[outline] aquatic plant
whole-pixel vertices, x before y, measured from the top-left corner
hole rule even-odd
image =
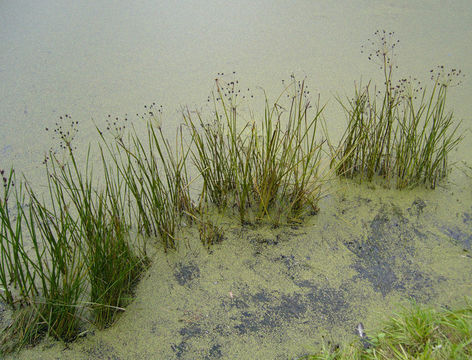
[[[202,218],[197,220],[197,223],[200,239],[203,245],[207,246],[209,249],[213,245],[219,243],[223,240],[224,232],[221,226],[219,226],[214,222],[207,217],[206,212]]]
[[[34,249],[35,257],[30,257],[30,266],[36,270],[39,286],[36,294],[29,298],[29,305],[36,313],[38,324],[31,323],[31,326],[44,329],[43,333],[35,329],[37,336],[46,334],[62,340],[69,341],[77,335],[84,306],[80,303],[85,292],[87,271],[85,257],[81,243],[81,234],[80,225],[68,210],[63,187],[48,176],[49,197],[46,201],[40,200],[28,184],[27,188],[31,202],[29,219],[27,222],[30,239]],[[29,344],[34,339],[28,339]],[[47,207],[46,202],[52,204]]]
[[[134,208],[139,231],[148,236],[158,236],[166,249],[176,248],[175,235],[176,231],[183,217],[194,212],[193,206],[189,191],[189,184],[186,165],[189,149],[184,147],[182,130],[178,131],[175,150],[173,150],[169,142],[163,135],[160,123],[160,108],[156,109],[151,105],[146,113],[142,118],[146,121],[147,133],[147,145],[143,142],[134,130],[128,138],[120,137],[115,138],[116,142],[110,145],[101,133],[102,138],[117,171],[123,180],[134,201]]]
[[[28,183],[17,183],[12,169],[8,177],[3,177],[3,196],[0,202],[0,241],[2,261],[0,269],[1,298],[15,310],[12,324],[1,334],[0,347],[3,353],[37,341],[45,335],[66,341],[72,340],[78,333],[84,321],[85,308],[91,309],[93,314],[92,322],[99,327],[105,327],[112,323],[118,312],[122,311],[139,276],[148,262],[146,255],[132,243],[128,231],[129,227],[125,222],[123,206],[127,193],[122,191],[122,181],[114,176],[104,160],[105,189],[101,190],[96,189],[89,163],[89,152],[86,160],[84,173],[77,163],[73,149],[71,132],[54,131],[59,134],[69,158],[59,159],[52,150],[45,160],[48,189],[46,198],[40,198]],[[13,192],[14,183],[17,190]]]
[[[15,304],[14,294],[12,288],[16,288],[20,294],[28,295],[32,291],[34,291],[34,276],[30,271],[28,258],[24,252],[23,239],[23,212],[24,196],[21,183],[18,190],[14,192],[15,180],[14,170],[12,168],[8,174],[2,169],[0,173],[2,177],[3,191],[3,195],[0,199],[0,254],[1,258],[0,265],[0,281],[1,287],[0,296],[3,301],[14,308]],[[14,208],[17,209],[16,214],[12,213]]]
[[[28,343],[34,343],[44,335],[50,335],[58,339],[70,340],[76,336],[79,325],[81,309],[79,303],[85,288],[85,277],[86,269],[79,244],[80,230],[77,223],[63,207],[63,190],[50,180],[49,185],[49,199],[55,204],[48,209],[27,184],[19,184],[20,189],[16,194],[16,215],[14,220],[7,201],[0,203],[2,218],[2,232],[0,236],[2,244],[2,255],[6,268],[2,267],[2,291],[8,304],[15,308],[14,322],[1,334],[0,345],[3,352]],[[25,203],[25,195],[21,190],[24,185],[27,190],[29,201]],[[4,200],[9,197],[11,189],[5,186]],[[15,231],[11,232],[13,223],[15,223]],[[4,282],[9,277],[10,281]]]
[[[68,115],[61,117],[52,133],[59,142],[59,151],[51,150],[44,158],[48,186],[43,198],[25,181],[16,182],[13,169],[9,174],[2,170],[3,195],[0,200],[0,298],[15,310],[13,323],[0,337],[0,347],[3,352],[37,341],[46,334],[67,341],[75,338],[86,320],[101,328],[110,326],[127,304],[138,279],[149,263],[145,248],[135,243],[130,231],[159,239],[165,251],[177,248],[179,226],[195,221],[202,244],[209,247],[223,238],[223,229],[212,217],[212,209],[234,212],[242,225],[267,219],[275,226],[285,222],[299,221],[304,215],[316,213],[326,173],[321,170],[322,151],[327,134],[321,120],[324,109],[318,101],[312,105],[305,81],[297,81],[293,75],[279,97],[272,103],[264,92],[263,116],[243,120],[237,80],[226,82],[217,77],[213,97],[213,112],[208,120],[200,111],[183,110],[184,125],[177,128],[175,148],[164,135],[162,128],[162,108],[153,103],[141,117],[145,124],[146,137],[133,127],[131,131],[110,116],[106,119],[108,132],[113,136],[111,141],[99,130],[103,142],[99,144],[101,172],[100,183],[92,170],[90,146],[83,167],[77,160],[73,143],[79,124]],[[445,71],[443,66],[431,72],[432,87],[428,92],[414,79],[403,79],[395,83],[393,77],[395,66],[393,52],[398,43],[393,33],[376,32],[378,48],[368,56],[383,70],[384,84],[380,92],[371,84],[356,86],[353,98],[341,103],[348,116],[348,126],[337,149],[331,146],[331,170],[343,176],[371,180],[377,175],[401,188],[425,184],[433,188],[448,171],[448,155],[462,140],[452,114],[446,111],[447,90],[462,76],[460,70]],[[199,203],[196,207],[190,194],[189,159],[204,181],[199,191]],[[402,342],[399,348],[391,342],[386,345],[396,356],[407,342]],[[468,350],[469,343],[461,343],[461,351]],[[326,356],[338,356],[330,350]],[[358,354],[356,347],[350,355]]]
[[[315,213],[320,195],[321,182],[319,178],[319,169],[323,140],[318,138],[317,127],[323,108],[318,105],[313,114],[310,114],[311,106],[305,87],[305,81],[299,82],[294,78],[272,106],[266,96],[264,115],[260,125],[255,119],[239,123],[238,106],[234,82],[225,83],[218,78],[215,83],[216,91],[213,96],[214,109],[213,120],[206,123],[200,112],[196,112],[196,118],[188,109],[184,113],[184,119],[190,131],[195,147],[192,151],[192,160],[202,177],[210,201],[220,208],[237,208],[241,224],[250,221],[249,209],[258,221],[266,216],[277,226],[283,214],[289,218],[297,218],[309,208]],[[281,104],[281,95],[289,95],[288,111]]]
[[[458,79],[462,76],[460,70],[452,69],[447,73],[443,66],[438,67],[438,71],[431,70],[431,79],[433,83],[430,92],[415,79],[404,78],[394,83],[393,75],[396,68],[394,51],[399,41],[395,39],[394,33],[383,30],[375,33],[376,40],[370,42],[375,48],[367,57],[376,63],[383,72],[384,85],[381,91],[370,84],[356,86],[354,97],[346,102],[339,100],[348,117],[348,124],[331,163],[339,167],[338,174],[348,177],[358,176],[362,180],[371,181],[375,175],[383,177],[387,186],[393,181],[397,188],[413,187],[422,184],[434,188],[439,180],[446,176],[448,169],[447,156],[463,138],[457,133],[460,123],[455,123],[452,113],[446,112],[446,95],[449,87],[458,83]]]
[[[222,241],[224,236],[224,231],[222,226],[218,225],[215,219],[216,212],[211,209],[210,208],[206,190],[205,184],[200,195],[200,200],[197,208],[195,214],[189,214],[196,222],[201,243],[209,249],[213,245]]]
[[[70,156],[70,161],[59,167],[53,162],[50,177],[55,184],[66,192],[70,203],[68,211],[74,210],[78,215],[81,233],[79,246],[85,257],[90,290],[88,304],[92,309],[94,316],[93,320],[94,324],[101,328],[110,325],[126,303],[126,298],[131,292],[139,276],[146,267],[148,261],[145,253],[138,254],[133,248],[129,236],[129,226],[126,222],[122,206],[127,196],[126,191],[122,185],[122,180],[113,173],[102,156],[105,184],[102,190],[94,189],[92,172],[89,167],[89,154],[87,156],[84,174],[79,168],[72,150]]]

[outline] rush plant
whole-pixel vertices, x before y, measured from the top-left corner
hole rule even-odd
[[[247,121],[240,120],[238,104],[235,97],[234,82],[223,83],[217,78],[215,86],[213,119],[206,123],[201,113],[196,112],[196,118],[188,109],[184,114],[184,119],[189,129],[195,145],[192,151],[192,160],[202,177],[210,201],[220,208],[236,208],[241,223],[268,218],[276,225],[280,223],[282,215],[289,219],[297,218],[308,210],[316,213],[321,185],[319,170],[323,141],[316,130],[324,107],[317,106],[313,112],[307,93],[304,81],[298,83],[293,76],[290,83],[272,106],[266,96],[264,115],[261,121],[254,119]],[[289,101],[288,106],[282,106],[282,95],[288,95]]]
[[[133,200],[133,207],[139,232],[149,236],[159,237],[163,244],[165,249],[176,249],[176,232],[185,214],[193,214],[194,210],[190,194],[186,163],[189,152],[185,145],[181,129],[177,134],[175,150],[173,150],[168,140],[164,137],[160,122],[160,109],[154,109],[152,105],[143,117],[146,122],[147,137],[145,142],[140,138],[135,129],[127,138],[123,137],[116,138],[116,142],[111,144],[105,139],[102,133],[102,138],[119,176]]]
[[[455,122],[452,112],[447,112],[446,105],[447,92],[450,87],[459,83],[462,71],[455,69],[446,72],[444,66],[439,66],[437,70],[431,70],[432,87],[428,92],[416,79],[404,78],[395,83],[393,75],[396,68],[394,51],[399,41],[395,39],[393,32],[388,33],[384,30],[375,32],[376,39],[371,43],[377,47],[369,55],[369,59],[379,65],[383,73],[384,85],[379,88],[372,86],[370,81],[366,86],[356,86],[354,96],[346,102],[339,100],[348,117],[348,124],[332,162],[338,167],[338,174],[348,177],[357,177],[371,181],[374,176],[381,176],[389,187],[393,182],[398,189],[423,185],[434,188],[439,180],[445,177],[448,171],[448,154],[458,145],[462,138],[458,133],[459,123]]]

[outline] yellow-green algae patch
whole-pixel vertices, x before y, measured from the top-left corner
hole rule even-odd
[[[136,298],[114,326],[104,331],[96,331],[69,345],[48,342],[15,355],[11,358],[33,359],[294,359],[313,350],[323,341],[344,342],[354,339],[356,324],[362,321],[367,331],[377,328],[385,318],[411,299],[424,303],[439,305],[453,305],[472,293],[472,262],[470,247],[472,214],[470,192],[456,190],[454,195],[448,186],[432,191],[417,189],[413,191],[386,190],[379,186],[340,181],[334,192],[322,201],[320,214],[306,219],[304,224],[276,228],[266,225],[238,226],[235,219],[220,217],[220,223],[225,229],[224,240],[208,250],[201,245],[195,227],[182,231],[181,249],[172,253],[156,252],[151,267],[138,287]],[[470,177],[458,175],[456,180],[462,182],[460,188],[471,189]]]

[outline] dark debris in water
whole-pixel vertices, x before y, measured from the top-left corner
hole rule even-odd
[[[229,339],[234,336],[266,336],[285,337],[284,328],[298,325],[311,326],[314,332],[321,321],[324,327],[329,328],[335,323],[345,322],[347,328],[352,327],[355,322],[351,317],[352,310],[348,302],[344,290],[321,286],[307,280],[296,282],[298,290],[290,293],[284,293],[263,289],[253,292],[249,291],[247,286],[241,283],[238,288],[240,295],[236,298],[222,300],[220,307],[215,312],[229,312],[231,316],[222,318],[220,324],[207,327],[203,321],[192,324],[185,324],[180,330],[181,342],[173,345],[173,349],[178,358],[185,358],[185,354],[192,339],[197,343],[208,334],[217,332],[219,336]],[[206,355],[201,358],[215,359],[223,356],[220,346],[213,344]],[[313,318],[318,318],[317,322],[312,321]]]
[[[464,224],[468,224],[472,223],[472,215],[470,213],[466,212],[464,212],[463,215],[463,222]]]
[[[471,250],[472,238],[472,234],[463,230],[456,226],[452,227],[444,227],[444,225],[441,229],[442,232],[446,235],[452,239],[457,243],[461,245],[464,249]]]
[[[185,353],[189,351],[191,347],[189,346],[185,340],[184,340],[177,344],[172,344],[171,347],[175,354],[177,358],[177,359],[181,359],[184,354]]]
[[[184,338],[189,338],[195,336],[201,335],[202,334],[202,330],[200,326],[199,325],[195,323],[192,323],[185,326],[179,331],[180,335]]]
[[[100,341],[92,348],[88,349],[84,351],[87,356],[87,359],[97,359],[116,360],[120,360],[121,358],[116,355],[116,353],[115,349],[111,346],[101,341]]]
[[[411,239],[423,235],[417,225],[410,222],[398,208],[389,209],[384,206],[378,212],[368,226],[368,232],[365,237],[352,238],[345,243],[346,247],[356,255],[357,259],[352,266],[358,274],[355,278],[369,280],[374,290],[379,292],[384,296],[395,290],[407,291],[412,298],[425,297],[432,288],[432,282],[429,275],[421,272],[414,260],[415,249]],[[418,199],[413,202],[412,208],[408,209],[409,214],[411,209],[415,208],[415,215],[427,205]]]
[[[256,245],[254,246],[262,245],[266,245],[270,246],[274,245],[278,245],[278,244],[280,240],[280,235],[276,235],[272,237],[265,237],[258,234],[255,234],[250,240],[251,244]]]
[[[176,267],[174,274],[174,276],[179,285],[183,286],[187,285],[187,286],[191,284],[193,280],[194,280],[200,277],[200,271],[199,267],[195,264],[194,263],[186,264],[179,263]]]
[[[394,289],[399,287],[398,283],[398,279],[393,270],[390,264],[373,263],[367,264],[361,262],[357,262],[354,266],[355,270],[359,273],[358,277],[368,280],[372,285],[374,290],[382,292],[383,297],[389,293]]]
[[[418,198],[412,202],[411,208],[410,206],[407,210],[409,214],[413,216],[413,215],[418,216],[423,213],[424,207],[425,209],[427,205],[426,204],[422,199]]]
[[[222,358],[223,354],[221,348],[221,344],[212,341],[210,345],[204,346],[200,346],[197,350],[193,343],[194,340],[204,338],[208,333],[208,329],[204,330],[202,325],[198,323],[188,323],[181,328],[179,332],[181,337],[180,342],[171,344],[171,348],[177,360],[178,359],[193,359],[195,358],[212,360]],[[195,351],[199,352],[197,358],[195,352]]]
[[[221,345],[219,344],[215,344],[210,348],[209,355],[208,359],[218,359],[222,357]]]

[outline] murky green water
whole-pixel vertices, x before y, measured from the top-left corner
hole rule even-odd
[[[101,125],[107,114],[141,113],[143,106],[154,101],[165,106],[165,128],[172,129],[180,123],[180,105],[203,108],[217,72],[236,73],[239,82],[256,93],[261,86],[274,98],[282,89],[280,81],[294,72],[299,77],[307,76],[313,94],[319,93],[327,104],[326,119],[333,138],[337,137],[345,119],[333,96],[351,94],[354,80],[378,78],[378,70],[359,50],[376,29],[394,30],[401,42],[398,48],[399,76],[412,75],[428,80],[428,70],[439,64],[460,68],[467,75],[462,85],[449,91],[449,104],[466,129],[470,129],[472,108],[472,48],[472,7],[468,1],[376,1],[353,1],[242,2],[188,1],[182,4],[157,4],[153,1],[100,3],[92,0],[73,3],[20,1],[0,3],[0,169],[12,165],[39,186],[42,180],[41,162],[46,151],[55,144],[43,128],[52,127],[59,116],[68,113],[81,124],[78,141],[84,147],[95,135],[94,122]],[[21,353],[21,358],[68,359],[293,359],[313,349],[324,339],[339,342],[352,340],[356,324],[362,320],[367,330],[377,327],[382,319],[411,298],[430,304],[457,304],[467,295],[472,295],[472,193],[472,166],[470,130],[466,130],[467,137],[450,159],[457,163],[447,183],[435,190],[398,191],[347,182],[332,181],[329,194],[320,204],[321,212],[297,228],[239,227],[233,219],[219,219],[227,229],[224,241],[208,251],[201,247],[194,229],[185,229],[181,236],[189,243],[178,252],[166,255],[158,250],[151,268],[138,288],[137,297],[113,328],[91,334],[66,348],[62,344],[47,343]]]

